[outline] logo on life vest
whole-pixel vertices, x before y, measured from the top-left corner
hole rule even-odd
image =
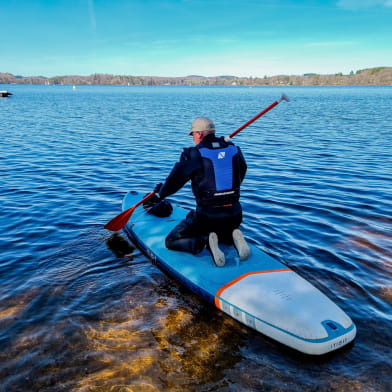
[[[225,157],[225,152],[223,151],[221,152],[219,152],[218,155],[218,159],[224,159]]]

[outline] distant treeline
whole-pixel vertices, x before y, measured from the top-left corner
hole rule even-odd
[[[129,76],[105,74],[94,74],[87,76],[70,75],[64,76],[47,77],[41,76],[20,76],[7,73],[0,73],[0,84],[44,84],[67,85],[190,85],[205,86],[212,85],[267,86],[288,85],[305,86],[340,85],[392,85],[392,67],[378,67],[376,68],[364,69],[345,75],[341,73],[330,75],[322,75],[313,73],[305,74],[301,76],[292,75],[290,76],[284,75],[257,77],[247,77],[225,76],[208,77],[193,75],[182,77]]]

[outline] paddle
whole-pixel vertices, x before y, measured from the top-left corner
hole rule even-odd
[[[113,231],[117,231],[122,229],[126,224],[137,207],[142,204],[153,196],[156,193],[153,191],[147,195],[140,201],[130,208],[124,211],[115,217],[104,226],[104,228]],[[284,94],[282,94],[281,98],[277,101],[274,102],[235,131],[225,138],[226,141],[228,141],[242,130],[255,121],[270,110],[277,105],[283,100],[290,101],[290,99]]]
[[[278,100],[274,102],[258,114],[248,121],[243,125],[224,139],[228,141],[242,130],[248,126],[270,110],[277,105],[283,100],[288,102],[291,100],[284,94],[282,94],[281,98]]]
[[[156,193],[153,191],[147,195],[140,201],[130,208],[124,211],[115,217],[104,226],[105,229],[112,231],[118,231],[122,229],[126,224],[130,218],[136,208],[152,197]]]

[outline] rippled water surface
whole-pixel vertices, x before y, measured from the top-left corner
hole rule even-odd
[[[392,87],[257,88],[141,87],[33,86],[0,86],[14,93],[13,97],[0,99],[0,247],[0,391],[389,391],[391,383],[392,299],[392,128]],[[205,114],[213,119],[221,135],[229,134],[275,100],[285,91],[293,101],[282,103],[236,136],[250,167],[243,186],[242,199],[245,212],[243,230],[251,242],[305,277],[347,312],[359,328],[353,345],[326,356],[313,358],[292,351],[243,326],[207,304],[162,273],[121,234],[105,231],[102,225],[120,212],[121,200],[129,189],[147,192],[164,179],[183,148],[192,142],[186,133],[193,118]],[[190,209],[194,205],[188,185],[171,199]]]

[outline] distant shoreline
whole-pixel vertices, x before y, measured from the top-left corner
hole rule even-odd
[[[312,73],[305,74],[301,76],[295,75],[282,75],[258,77],[247,77],[225,76],[208,77],[196,75],[181,77],[130,76],[122,75],[100,74],[93,74],[88,76],[72,75],[50,77],[38,76],[19,76],[8,73],[0,73],[0,84],[31,84],[54,85],[100,85],[159,86],[179,86],[183,85],[200,86],[310,86],[382,86],[392,86],[392,67],[377,67],[361,70],[345,75],[341,73],[330,75],[324,75]]]

